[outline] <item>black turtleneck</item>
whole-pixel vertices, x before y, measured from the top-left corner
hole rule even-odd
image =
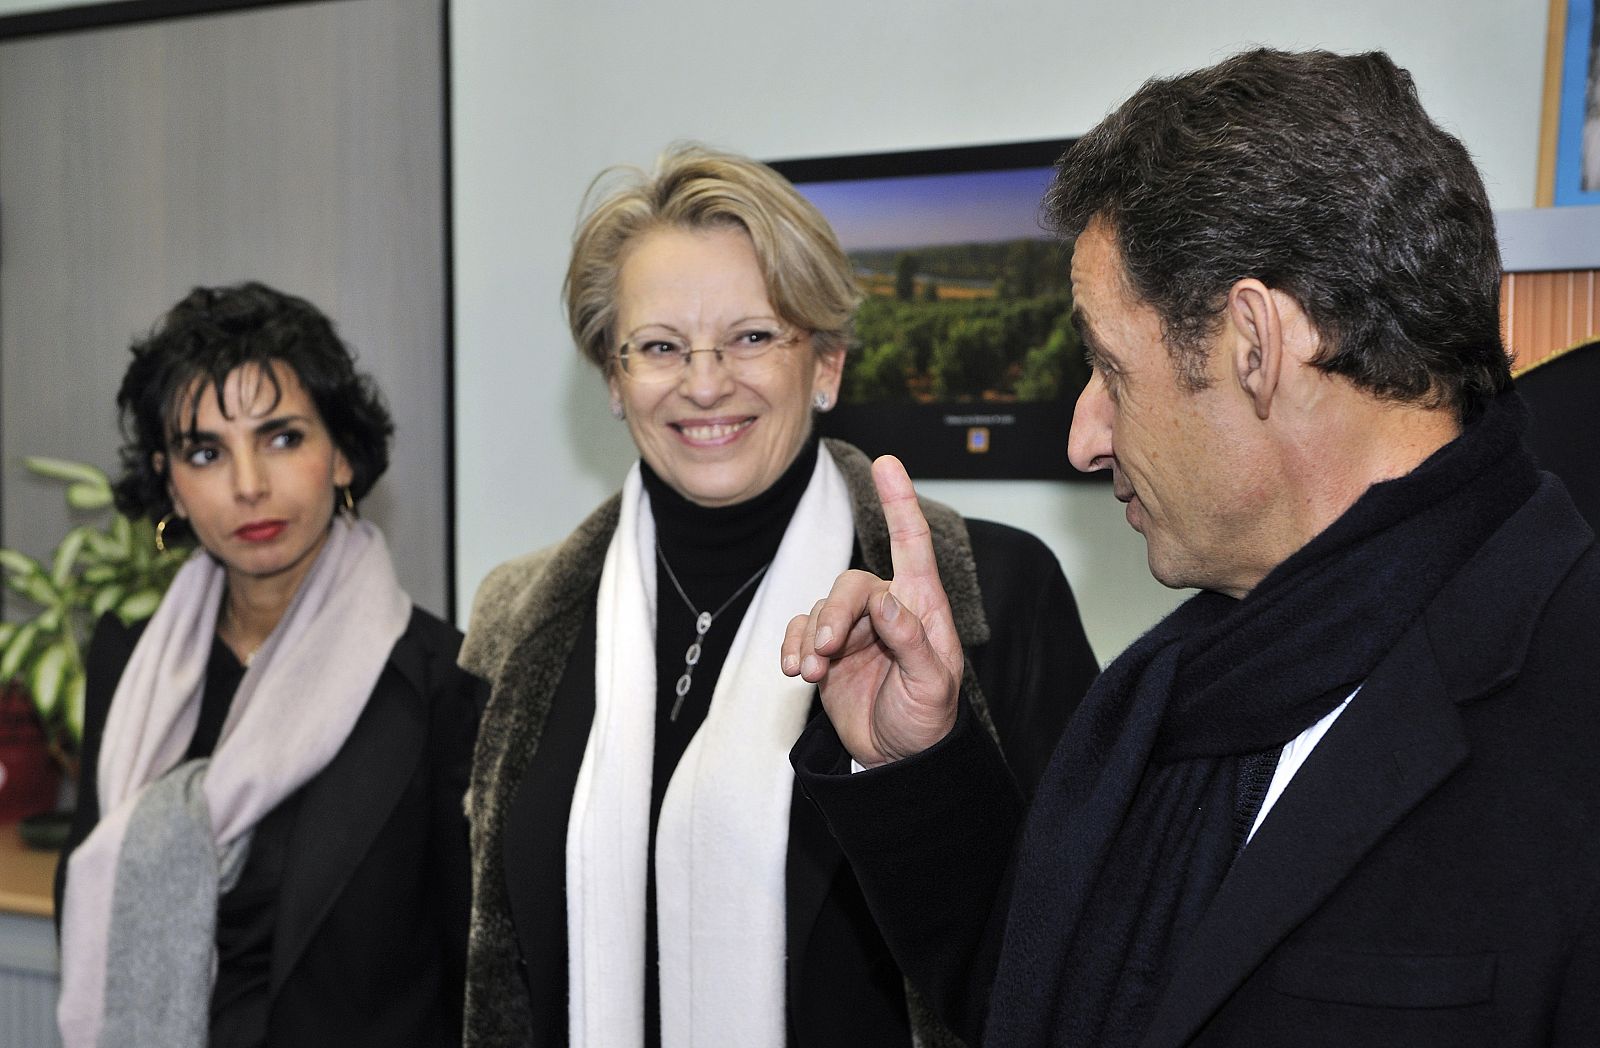
[[[803,447],[790,467],[764,492],[745,502],[723,507],[702,507],[674,491],[646,464],[641,464],[642,485],[648,495],[660,552],[656,560],[656,663],[657,699],[651,824],[653,829],[668,780],[707,713],[718,676],[742,619],[759,586],[758,582],[733,595],[772,560],[815,468],[817,445],[814,439]],[[670,717],[677,700],[675,687],[686,668],[686,652],[695,639],[697,611],[717,612],[702,644],[702,651],[676,719]],[[669,575],[674,573],[684,592],[681,596]]]
[[[696,636],[695,618],[661,564],[664,557],[696,609],[714,612],[759,569],[771,561],[814,471],[819,446],[813,437],[771,487],[754,498],[732,506],[707,508],[688,501],[643,463],[641,472],[662,553],[657,559],[656,671],[657,675],[656,730],[648,863],[645,1039],[648,1046],[660,1045],[658,959],[655,924],[654,835],[662,797],[679,760],[708,712],[711,696],[734,637],[760,583],[750,586],[716,616],[702,644],[702,654],[676,721],[670,715],[677,698],[674,688],[685,667],[685,651]],[[515,793],[502,846],[507,873],[529,883],[561,885],[560,893],[512,891],[508,894],[534,1014],[548,1024],[535,1029],[535,1045],[568,1044],[565,840],[572,796],[594,714],[595,611],[593,601],[554,695],[537,752]]]

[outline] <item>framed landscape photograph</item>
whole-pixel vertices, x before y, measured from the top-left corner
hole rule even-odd
[[[852,261],[865,298],[857,316],[855,342],[847,358],[840,405],[818,422],[822,433],[851,441],[870,455],[893,453],[903,459],[913,476],[928,478],[1063,479],[1078,477],[1065,456],[1073,405],[1089,375],[1072,321],[1068,246],[1053,240],[1038,224],[1039,206],[1069,139],[1020,143],[771,162],[829,219]]]
[[[1600,16],[1600,0],[1550,0],[1544,101],[1541,130],[1538,202],[1539,206],[1600,204]]]

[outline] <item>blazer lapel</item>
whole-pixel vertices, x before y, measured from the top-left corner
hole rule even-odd
[[[355,727],[333,761],[306,786],[295,820],[276,921],[269,991],[274,998],[318,927],[381,830],[414,773],[428,734],[424,714],[413,701],[414,691],[392,661],[384,671]]]
[[[1423,627],[1414,627],[1380,665],[1299,770],[1254,837],[1239,856],[1201,922],[1180,955],[1173,976],[1142,1043],[1144,1048],[1174,1048],[1187,1043],[1269,954],[1301,922],[1329,896],[1377,842],[1465,760],[1469,748],[1461,719],[1440,677]]]
[[[845,860],[820,814],[796,784],[792,798],[786,871],[787,973],[788,1000],[792,1009],[802,1006],[803,975],[811,954],[813,932],[830,888]]]

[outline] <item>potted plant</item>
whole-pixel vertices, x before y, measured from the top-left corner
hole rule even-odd
[[[188,550],[156,550],[154,526],[147,520],[134,521],[112,510],[112,490],[106,474],[93,466],[55,459],[29,458],[24,462],[32,473],[65,483],[65,499],[72,510],[99,516],[103,524],[85,523],[72,527],[57,546],[48,565],[13,549],[0,549],[0,565],[9,588],[39,610],[31,618],[0,623],[0,683],[14,696],[23,691],[32,703],[45,747],[62,770],[74,776],[84,717],[84,653],[96,620],[113,612],[129,625],[151,616]]]

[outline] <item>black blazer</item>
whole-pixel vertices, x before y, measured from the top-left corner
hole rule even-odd
[[[1540,490],[1486,545],[1382,661],[1294,778],[1234,865],[1181,955],[1142,1044],[1146,1048],[1232,1045],[1337,1048],[1352,1046],[1592,1046],[1600,1043],[1600,639],[1600,549],[1558,482],[1548,476]],[[855,867],[896,955],[916,982],[974,1037],[983,1020],[1003,926],[1005,868],[1023,813],[982,733],[961,729],[918,757],[853,777],[839,773],[842,750],[826,721],[810,725],[794,753],[801,783],[824,810]],[[884,825],[894,824],[897,849],[882,844]]]
[[[273,935],[267,1042],[273,1048],[334,1048],[459,1045],[470,890],[470,868],[463,802],[484,687],[455,664],[461,634],[422,609],[415,609],[351,734],[329,765],[298,791]],[[100,742],[115,688],[139,635],[108,615],[97,628],[86,665],[87,687],[79,805],[57,875],[58,913],[70,854],[99,821],[96,779]]]
[[[1020,786],[1031,794],[1059,732],[1097,672],[1067,581],[1049,550],[1035,536],[987,521],[969,520],[967,524],[990,640],[965,650],[983,692],[1006,697],[990,704],[990,713]],[[851,869],[815,807],[798,794],[792,802],[786,871],[789,1043],[800,1048],[830,1048],[841,1045],[911,1045],[904,979],[875,925]],[[512,807],[506,823],[505,880],[513,918],[552,888],[527,851],[510,845],[537,832],[530,820],[565,811],[567,799],[522,795]],[[528,922],[515,922],[522,957],[535,958],[534,971],[553,972],[550,986],[536,988],[533,1022],[535,1048],[566,1045],[567,1011],[561,985],[564,939],[543,941]],[[555,702],[586,704],[587,715],[558,733],[553,721],[545,742],[572,749],[558,757],[546,749],[540,755],[576,766],[586,745],[593,708],[594,648],[591,623],[570,657]]]
[[[964,651],[986,699],[1012,777],[1026,796],[1031,796],[1062,729],[1099,670],[1083,631],[1072,593],[1052,553],[1033,535],[983,520],[966,521],[991,639]],[[908,1045],[904,978],[874,920],[854,874],[818,810],[803,796],[797,783],[791,810],[787,873],[790,1043],[797,1048]]]

